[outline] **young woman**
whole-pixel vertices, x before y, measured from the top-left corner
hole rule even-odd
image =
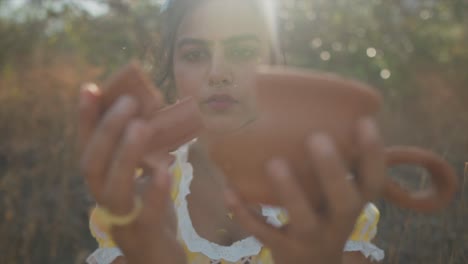
[[[197,139],[174,152],[175,162],[163,157],[143,156],[143,149],[149,139],[147,124],[136,116],[138,105],[134,99],[123,96],[102,117],[98,116],[100,100],[100,90],[92,84],[84,87],[80,100],[80,135],[83,148],[81,166],[91,192],[98,204],[91,217],[90,225],[92,233],[99,243],[99,248],[88,259],[88,263],[265,263],[366,263],[383,258],[383,252],[369,242],[375,235],[379,212],[373,205],[368,203],[383,186],[384,159],[378,132],[372,119],[361,120],[356,126],[359,143],[360,162],[356,181],[349,181],[348,171],[335,149],[334,142],[326,135],[312,135],[306,144],[310,154],[310,161],[317,170],[322,194],[326,201],[326,208],[318,209],[309,204],[285,161],[275,158],[266,167],[281,203],[281,209],[259,205],[255,207],[245,205],[238,195],[226,187],[223,175],[208,157],[205,147],[210,137],[245,125],[255,117],[254,77],[255,67],[261,64],[281,63],[270,0],[173,0],[166,3],[163,10],[166,19],[165,50],[165,71],[161,78],[176,98],[193,97],[198,103],[207,131]],[[144,182],[135,177],[135,170],[144,158],[147,169]]]

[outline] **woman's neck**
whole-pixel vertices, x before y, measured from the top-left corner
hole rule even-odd
[[[206,144],[201,140],[197,140],[195,143],[190,146],[188,156],[188,161],[192,164],[194,171],[197,171],[197,177],[203,177],[203,179],[196,179],[207,183],[212,182],[213,183],[208,185],[218,186],[215,188],[224,188],[226,183],[224,174],[218,169],[213,161],[210,157]]]
[[[190,145],[188,156],[188,160],[193,168],[193,179],[190,185],[190,193],[187,197],[188,208],[191,220],[194,228],[200,236],[219,245],[228,246],[234,242],[242,239],[248,236],[238,225],[229,218],[229,212],[224,203],[223,192],[226,183],[224,175],[215,165],[211,159],[207,150],[206,146],[197,140],[194,144]]]

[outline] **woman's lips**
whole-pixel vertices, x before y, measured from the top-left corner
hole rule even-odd
[[[217,111],[223,111],[227,110],[232,107],[239,102],[236,100],[231,96],[227,94],[217,94],[211,96],[207,99],[205,100],[205,104],[210,108]]]

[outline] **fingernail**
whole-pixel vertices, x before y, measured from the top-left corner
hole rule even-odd
[[[281,177],[282,176],[287,175],[287,167],[286,162],[282,159],[278,158],[274,158],[268,162],[267,167],[268,172],[272,175]]]
[[[100,91],[96,84],[92,83],[86,83],[84,86],[84,88],[92,94],[94,95],[98,95]]]
[[[364,118],[358,121],[358,126],[360,138],[361,143],[363,140],[376,138],[378,133],[378,129],[373,119],[369,118]]]
[[[120,97],[117,102],[117,108],[120,110],[128,110],[126,109],[131,108],[137,105],[136,104],[133,99],[132,97],[127,95],[124,95]]]
[[[227,203],[229,207],[230,206],[234,205],[237,201],[237,199],[233,191],[229,189],[226,189],[224,192],[226,203]]]
[[[82,85],[80,93],[82,98],[83,98],[86,100],[92,100],[97,96],[98,96],[100,92],[99,89],[96,84],[92,83],[86,83]]]
[[[332,142],[329,136],[325,134],[320,133],[313,135],[309,140],[309,146],[313,149],[319,149],[323,153],[333,153],[334,151],[334,147]]]
[[[96,100],[96,99],[100,92],[98,87],[95,84],[91,83],[87,83],[82,85],[80,92],[79,99],[79,106],[82,107],[86,107],[91,103]]]

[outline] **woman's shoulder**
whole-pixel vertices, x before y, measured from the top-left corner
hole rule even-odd
[[[362,211],[355,224],[354,230],[345,245],[344,252],[358,252],[362,253],[366,257],[373,261],[380,261],[384,258],[385,254],[383,250],[382,250],[372,243],[372,241],[375,237],[377,233],[377,227],[380,217],[380,213],[377,207],[373,203],[368,203]]]
[[[372,203],[368,203],[364,208],[361,213],[356,222],[353,232],[350,237],[350,240],[356,241],[360,241],[369,242],[374,238],[377,232],[377,225],[379,221],[380,217],[380,212],[376,206]]]
[[[190,142],[184,145],[183,145],[173,152],[171,153],[175,158],[173,163],[169,169],[172,176],[172,184],[171,197],[174,202],[176,202],[179,192],[181,182],[184,174],[189,173],[187,170],[189,170],[188,157],[188,153],[189,147],[192,142]]]

